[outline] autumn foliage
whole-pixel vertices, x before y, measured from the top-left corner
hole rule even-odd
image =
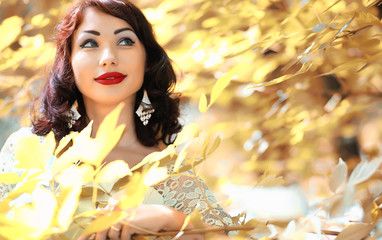
[[[107,120],[109,125],[101,130],[99,140],[89,139],[89,127],[80,133],[72,133],[61,141],[74,141],[73,149],[58,155],[68,142],[64,142],[54,150],[52,135],[42,146],[36,138],[25,139],[24,148],[19,149],[20,168],[39,171],[21,176],[14,174],[0,175],[0,181],[12,183],[24,181],[24,186],[0,203],[0,237],[7,239],[29,239],[48,238],[68,231],[69,226],[79,219],[85,219],[86,231],[97,231],[100,223],[88,221],[97,211],[74,214],[82,195],[87,194],[93,203],[97,202],[98,182],[116,181],[113,177],[118,168],[118,177],[130,175],[132,182],[142,187],[137,189],[127,183],[124,188],[135,197],[123,209],[138,205],[149,185],[168,176],[160,166],[170,159],[177,161],[175,167],[178,172],[192,168],[203,176],[216,194],[222,199],[221,204],[235,215],[236,224],[247,228],[236,233],[235,239],[246,239],[248,234],[265,239],[322,239],[324,235],[329,239],[375,239],[382,235],[380,224],[382,182],[379,168],[381,161],[382,52],[381,37],[381,1],[363,0],[257,0],[166,0],[162,1],[136,0],[137,5],[141,7],[155,29],[157,37],[177,66],[180,82],[177,87],[184,97],[184,121],[186,126],[175,143],[162,152],[147,157],[143,163],[148,164],[141,176],[120,161],[101,168],[102,159],[114,145],[103,142],[122,133],[114,121],[119,109]],[[20,125],[28,125],[28,110],[32,99],[38,95],[54,55],[53,27],[70,1],[0,0],[0,89],[0,117],[5,118],[11,115],[22,115]],[[62,185],[61,194],[57,196],[49,190],[37,187],[46,172],[58,179],[50,182],[50,189],[55,181]],[[34,201],[19,208],[9,208],[8,204],[22,193],[37,191]],[[80,153],[85,165],[75,170],[69,168],[73,156]],[[37,159],[31,167],[29,149],[38,149]],[[53,155],[62,160],[49,169],[45,168]],[[33,220],[36,215],[45,216],[43,222],[37,226]],[[77,183],[92,183],[91,188],[82,187]],[[195,211],[190,220],[198,221],[198,215]],[[114,221],[123,217],[104,215]],[[14,219],[9,219],[9,210],[14,212]],[[96,146],[99,152],[86,152]],[[76,176],[76,184],[69,176]],[[22,232],[18,231],[21,226],[26,230]]]

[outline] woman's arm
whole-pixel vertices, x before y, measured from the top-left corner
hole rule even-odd
[[[179,231],[183,225],[184,221],[188,215],[192,213],[195,209],[201,212],[203,221],[207,229],[210,226],[226,226],[233,225],[231,216],[225,212],[223,208],[218,204],[216,199],[202,179],[197,176],[191,171],[187,171],[181,174],[172,176],[154,186],[153,186],[163,199],[162,205],[156,205],[144,204],[130,211],[135,211],[135,218],[131,219],[126,219],[104,231],[97,233],[94,239],[107,239],[108,236],[111,239],[130,239],[133,234],[143,234],[149,231],[153,232],[166,231]],[[181,239],[187,240],[196,239],[204,239],[203,234],[197,235],[184,235]],[[222,232],[218,239],[230,239]],[[168,173],[173,175],[172,166],[168,165]],[[78,239],[92,239],[91,236],[83,236]],[[191,229],[194,227],[190,224],[186,229]]]
[[[110,239],[113,240],[130,240],[136,234],[146,234],[150,232],[171,231],[179,231],[182,227],[187,215],[184,214],[170,207],[162,205],[141,205],[133,209],[128,210],[132,215],[134,217],[129,217],[107,229],[94,235],[82,236],[77,240],[93,239],[100,240]],[[201,240],[205,238],[202,234],[184,235],[178,239],[187,240]],[[227,235],[221,234],[218,239],[229,239]],[[191,222],[186,228],[186,230],[193,229]],[[172,238],[175,236],[169,236]]]

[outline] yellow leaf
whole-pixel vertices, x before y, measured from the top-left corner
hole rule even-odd
[[[362,239],[368,236],[370,232],[375,226],[377,224],[365,223],[355,223],[357,224],[352,224],[346,228],[337,236],[336,240],[355,240]]]
[[[55,175],[59,173],[69,167],[78,162],[80,158],[78,155],[78,151],[77,151],[76,147],[70,147],[63,152],[62,152],[75,137],[80,133],[76,132],[71,132],[71,133],[67,135],[61,139],[57,148],[56,147],[55,155],[61,154],[58,159],[58,160],[53,163],[52,168],[53,174]],[[91,126],[92,122],[81,132],[81,134],[86,135],[87,130],[91,130]],[[89,131],[89,135],[90,135],[90,131]],[[87,139],[89,138],[88,136]]]
[[[1,91],[5,91],[7,89],[14,88],[12,87],[17,87],[21,88],[26,81],[26,77],[25,76],[21,76],[11,75],[12,76],[1,75],[0,80],[0,89]]]
[[[382,24],[382,23],[378,17],[373,14],[366,11],[361,11],[358,16],[357,21],[363,21],[361,22],[365,25],[368,24],[372,25],[381,26]]]
[[[359,15],[359,13],[355,12],[353,17],[334,35],[336,36],[345,30],[350,24],[354,19],[355,17]]]
[[[82,188],[81,197],[81,198],[85,198],[87,199],[91,197],[92,197],[94,190],[94,188],[93,183],[91,186],[87,186]],[[96,188],[97,192],[97,196],[99,194],[105,194],[106,192],[104,190],[97,187],[96,186],[97,190]]]
[[[231,80],[235,74],[235,72],[234,74],[235,69],[233,69],[223,76],[219,78],[213,87],[211,94],[211,99],[209,104],[208,107],[212,105],[217,99],[221,94],[224,89],[225,88],[226,88]]]
[[[365,161],[367,160],[362,161],[356,165],[356,166],[353,170],[348,180],[348,185],[350,186],[354,186],[370,178],[378,168],[379,166],[382,162],[382,156],[380,156],[370,161]]]
[[[332,70],[323,74],[318,75],[321,76],[333,74],[343,71],[347,70],[354,69],[358,70],[359,69],[367,63],[367,61],[361,59],[357,59],[355,60],[349,61],[343,64],[339,65]]]
[[[19,159],[19,164],[14,166],[18,168],[29,169],[40,169],[44,170],[45,168],[49,166],[45,166],[48,161],[53,155],[54,149],[56,144],[53,132],[50,132],[45,138],[44,142],[40,144],[40,139],[37,135],[33,135],[20,139],[17,144],[15,148],[15,156],[18,161]]]
[[[54,172],[54,173],[58,173],[72,165],[76,163],[80,160],[80,155],[81,151],[84,151],[82,143],[88,142],[91,141],[90,136],[92,128],[93,121],[91,121],[80,133],[76,133],[70,134],[67,136],[68,138],[63,137],[62,142],[60,141],[58,150],[56,150],[56,154],[60,154],[59,153],[67,144],[71,139],[73,142],[73,146],[72,146],[68,149],[60,156],[58,161],[54,162],[52,167]]]
[[[104,166],[96,176],[96,181],[99,182],[112,182],[117,179],[120,178],[127,176],[127,175],[131,175],[132,173],[128,165],[125,161],[121,160],[116,160]]]
[[[310,62],[306,62],[308,63],[304,63],[301,67],[300,70],[293,74],[287,74],[280,77],[274,79],[270,81],[257,84],[254,86],[250,88],[253,88],[264,87],[274,85],[282,82],[296,76],[304,73],[308,71],[312,65],[312,63]],[[321,74],[324,75],[326,74]]]
[[[86,130],[86,134],[82,135],[82,132],[73,138],[73,145],[78,153],[78,155],[83,162],[99,167],[102,163],[105,158],[115,146],[118,142],[125,129],[125,125],[123,124],[116,126],[119,118],[119,115],[124,105],[125,104],[121,103],[110,113],[105,117],[98,130],[95,139],[88,137],[89,131],[91,131],[91,128]]]
[[[210,133],[208,130],[207,135],[207,137],[206,137],[202,146],[202,158],[206,158],[207,153],[207,149],[210,141]]]
[[[94,209],[95,210],[91,210],[84,212],[80,213],[74,217],[75,219],[80,218],[90,218],[94,216],[99,213],[100,213],[100,210]]]
[[[159,152],[154,152],[148,155],[139,163],[133,167],[132,167],[131,171],[134,171],[139,168],[143,166],[148,163],[158,162],[159,161],[169,156],[171,157],[175,154],[175,150],[174,145],[171,144],[167,146],[167,148]]]
[[[20,37],[19,42],[22,47],[26,50],[26,54],[31,57],[38,57],[38,56],[41,52],[41,51],[44,46],[45,40],[43,35],[41,34],[37,34],[37,35],[29,37],[28,36],[24,36]],[[29,66],[32,67],[33,65]]]
[[[96,135],[96,138],[103,136],[111,136],[110,133],[112,133],[116,131],[115,129],[117,125],[119,117],[120,114],[124,106],[123,102],[122,104],[121,102],[115,109],[106,116],[100,125]]]
[[[31,24],[35,27],[41,28],[49,24],[50,23],[50,19],[48,18],[44,18],[44,15],[42,14],[37,14],[39,15],[35,15],[31,20]]]
[[[190,124],[185,126],[181,132],[179,134],[176,139],[174,143],[175,146],[179,146],[181,144],[194,138],[198,136],[200,131],[198,126],[196,123],[192,123]]]
[[[40,179],[33,179],[35,180],[28,181],[24,183],[19,187],[10,192],[9,195],[0,203],[8,202],[8,203],[13,200],[20,196],[21,194],[25,193],[30,194],[34,191],[36,187],[38,182],[42,182],[41,181]],[[9,204],[8,207],[9,209]]]
[[[129,182],[125,185],[123,187],[123,191],[126,193],[119,197],[120,202],[118,205],[121,209],[126,210],[137,206],[142,203],[146,195],[148,188],[143,182],[147,170],[144,170],[143,173],[138,172],[134,172],[134,174],[130,177],[129,178]]]
[[[221,138],[218,136],[217,136],[214,141],[208,153],[206,154],[208,155],[212,154],[219,146],[221,141]]]
[[[188,215],[184,221],[183,225],[182,226],[179,230],[179,232],[183,231],[188,225],[191,220],[191,216],[193,215]]]
[[[205,94],[203,92],[202,94],[199,101],[199,111],[203,113],[205,113],[207,110],[207,99]]]
[[[58,174],[69,167],[77,163],[80,158],[78,156],[76,149],[73,147],[71,147],[62,154],[58,159],[58,160],[53,163],[52,167],[53,175]]]
[[[55,154],[56,155],[60,153],[69,143],[71,140],[72,142],[73,137],[79,133],[77,132],[70,132],[70,133],[62,138],[59,143],[56,149]]]
[[[97,232],[100,232],[106,229],[128,216],[128,214],[124,211],[114,211],[102,216],[99,216],[92,222],[90,224],[84,231],[81,235],[86,235]]]
[[[68,168],[62,171],[63,172],[56,177],[57,182],[61,184],[62,186],[67,187],[74,186],[80,184],[84,184],[88,183],[92,181],[94,176],[94,170],[92,166],[86,165],[82,165],[76,167]]]
[[[6,173],[0,174],[0,183],[10,184],[14,184],[19,182],[22,181],[22,177],[21,179],[16,173],[10,172],[11,173]]]
[[[176,1],[162,1],[158,8],[166,12],[168,12],[172,11],[176,9],[184,6],[185,2],[184,0],[180,0]]]
[[[335,200],[330,208],[329,212],[331,217],[336,217],[343,216],[346,210],[350,208],[352,205],[354,198],[355,192],[355,188],[351,186],[345,185],[346,186],[343,194],[342,194],[337,198],[335,198]]]
[[[381,210],[377,204],[375,203],[377,202],[373,202],[373,206],[371,211],[371,215],[373,222],[377,222],[381,216],[382,214]]]
[[[179,170],[179,172],[184,172],[194,168],[194,167],[199,165],[200,164],[204,161],[205,161],[205,159],[195,158],[188,158],[186,162],[183,164]]]
[[[156,167],[152,167],[147,173],[145,176],[143,183],[147,186],[151,186],[165,179],[168,175],[167,173],[167,169],[162,167],[158,168]]]
[[[0,28],[0,36],[2,36],[1,40],[0,41],[0,51],[7,47],[16,40],[17,36],[20,34],[22,25],[23,25],[23,19],[17,16],[13,16],[6,19],[1,23]]]
[[[81,191],[81,186],[82,185],[78,184],[68,188],[63,187],[61,188],[59,196],[57,200],[60,204],[60,208],[58,209],[58,213],[56,217],[56,220],[61,229],[64,230],[68,229],[69,226],[72,221],[73,216],[77,208],[79,202],[78,202]]]
[[[270,238],[266,236],[264,237],[263,237],[260,239],[258,240],[270,240]],[[270,230],[267,228],[266,228],[266,229]],[[270,233],[269,230],[268,233]]]
[[[212,18],[209,18],[203,21],[202,23],[202,27],[205,28],[211,28],[219,24],[220,20],[219,22],[219,18],[215,17],[210,17]]]
[[[20,177],[25,178],[24,181],[39,180],[40,178],[40,180],[44,179],[44,173],[43,175],[44,171],[43,170],[39,170],[35,171],[37,169],[33,169],[32,171],[32,175],[28,170],[23,173],[23,176]]]
[[[182,151],[181,151],[177,158],[175,163],[174,166],[174,172],[179,172],[179,169],[182,163],[186,157],[187,156],[187,152],[184,150]]]
[[[52,192],[42,187],[39,187],[34,191],[33,196],[33,200],[32,204],[27,204],[13,210],[13,218],[11,219],[8,218],[6,224],[1,223],[3,219],[0,218],[0,232],[5,232],[14,239],[43,239],[45,234],[47,234],[51,231],[50,228],[52,222],[56,207],[56,201],[55,197]]]
[[[273,187],[282,185],[285,182],[282,176],[275,177],[277,176],[273,175],[267,175],[269,176],[265,176],[255,185],[258,187]]]
[[[329,185],[330,189],[334,192],[336,192],[339,187],[345,183],[347,175],[347,166],[341,158],[340,157],[338,165],[335,167],[331,174],[329,181]]]
[[[199,229],[205,228],[205,225],[202,220],[202,215],[199,211],[198,208],[194,208],[194,211],[190,214],[191,216],[190,222],[191,221],[193,226],[196,228],[201,228]]]

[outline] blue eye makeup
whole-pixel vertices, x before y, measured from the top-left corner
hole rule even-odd
[[[98,47],[98,45],[96,41],[89,39],[87,40],[85,40],[84,43],[83,43],[79,46],[82,48],[89,48]]]
[[[123,38],[118,41],[118,45],[126,46],[130,46],[134,45],[135,42],[129,38]]]
[[[79,46],[82,48],[93,48],[98,47],[98,43],[94,40],[90,39],[86,40]],[[124,37],[126,38],[122,38],[118,41],[117,45],[122,46],[132,46],[136,43],[130,38]]]

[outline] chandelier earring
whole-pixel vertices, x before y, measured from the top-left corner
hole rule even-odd
[[[148,97],[147,91],[145,89],[144,92],[142,100],[138,108],[135,112],[140,119],[143,125],[145,126],[148,124],[149,120],[154,112],[155,112],[155,109],[153,108],[151,103]]]
[[[71,128],[72,128],[72,127],[81,116],[77,109],[78,107],[78,105],[77,100],[72,106],[70,110],[67,112],[67,116],[69,117],[68,127]]]

